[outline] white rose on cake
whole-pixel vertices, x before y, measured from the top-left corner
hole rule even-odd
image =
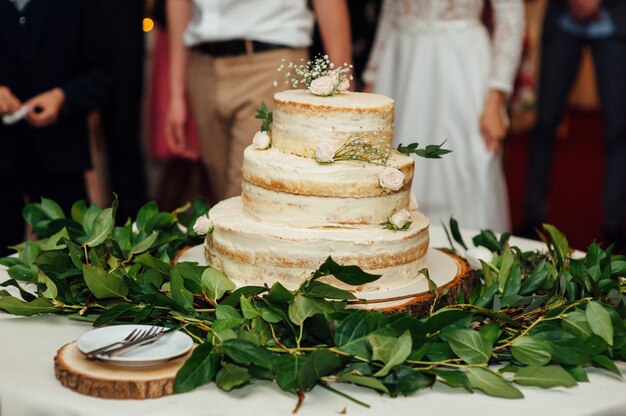
[[[315,152],[315,156],[316,160],[320,163],[333,163],[335,154],[336,150],[335,147],[331,144],[327,142],[320,142]]]
[[[387,190],[394,191],[398,191],[403,187],[404,183],[405,175],[398,169],[394,167],[386,167],[379,173],[379,183],[382,188]]]
[[[308,88],[310,92],[316,95],[321,96],[325,96],[332,95],[335,90],[337,86],[337,78],[330,75],[326,75],[320,77],[316,79],[311,82]]]
[[[195,232],[199,235],[205,235],[213,231],[214,225],[213,221],[210,218],[208,214],[203,216],[198,217],[193,227],[194,232]]]
[[[389,223],[394,227],[399,230],[404,229],[407,224],[411,222],[411,215],[409,211],[405,209],[403,209],[393,214],[389,219]]]
[[[258,150],[264,150],[268,149],[271,145],[271,139],[269,135],[266,131],[259,131],[254,134],[252,144],[253,142],[253,147]]]
[[[350,87],[350,81],[347,76],[344,79],[340,81],[338,86],[337,89],[338,91],[343,92],[347,91]]]

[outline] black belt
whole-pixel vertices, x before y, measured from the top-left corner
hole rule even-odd
[[[192,47],[192,50],[215,57],[222,57],[242,55],[250,53],[256,53],[280,49],[291,48],[285,45],[274,44],[251,40],[236,39],[232,40],[201,43]]]

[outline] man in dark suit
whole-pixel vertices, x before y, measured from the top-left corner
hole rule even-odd
[[[530,149],[529,172],[525,208],[526,217],[524,225],[518,233],[533,235],[532,228],[537,227],[545,220],[547,187],[554,150],[556,130],[564,109],[568,93],[578,71],[583,46],[588,45],[591,49],[594,62],[601,105],[606,151],[606,167],[604,179],[604,243],[611,243],[623,239],[623,226],[626,176],[626,0],[550,0],[546,13],[543,31],[537,114],[537,123]]]
[[[144,0],[90,0],[98,2],[102,14],[109,55],[107,59],[108,68],[114,80],[111,101],[103,110],[103,127],[108,146],[110,183],[111,191],[119,196],[119,205],[117,219],[123,223],[130,216],[134,216],[142,205],[146,202],[147,189],[140,143],[140,127],[145,53],[144,52],[144,34],[142,28],[142,19],[144,15]]]
[[[83,173],[90,165],[86,116],[89,112],[99,109],[107,100],[111,80],[104,68],[100,16],[92,1],[62,0],[0,0],[0,115],[9,114],[24,106],[28,111],[25,119],[10,125],[0,124],[0,254],[6,254],[8,245],[20,242],[24,231],[21,213],[25,200],[38,201],[42,196],[54,199],[68,212],[73,200],[86,198]]]

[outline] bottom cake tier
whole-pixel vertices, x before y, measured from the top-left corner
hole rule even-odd
[[[356,264],[369,273],[382,274],[381,278],[369,284],[358,287],[349,286],[331,277],[323,279],[328,283],[355,291],[364,292],[386,290],[402,286],[417,278],[421,278],[418,273],[424,266],[424,259],[429,245],[429,219],[417,211],[411,211],[412,225],[405,231],[395,231],[384,229],[379,225],[350,228],[329,227],[301,228],[262,222],[246,214],[240,197],[234,197],[218,203],[209,211],[215,229],[206,238],[205,245],[208,264],[222,271],[238,285],[271,285],[277,281],[290,289],[295,289],[330,256],[339,264]]]

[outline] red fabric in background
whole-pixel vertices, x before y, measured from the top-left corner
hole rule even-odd
[[[602,193],[604,169],[604,145],[600,113],[596,111],[570,110],[564,118],[561,135],[557,140],[549,188],[549,205],[547,222],[554,225],[565,233],[571,246],[580,249],[586,249],[591,241],[602,241]],[[530,138],[527,134],[507,138],[505,158],[505,165],[513,226],[519,226],[523,217],[523,206],[526,187],[528,142]]]
[[[150,86],[148,110],[148,133],[149,149],[151,157],[159,160],[176,158],[178,156],[173,155],[167,146],[164,135],[164,125],[169,103],[169,56],[167,35],[166,31],[155,25],[155,44],[152,57],[152,66],[150,69]],[[195,127],[194,119],[190,109],[190,104],[187,102],[188,114],[187,135],[190,148],[199,150],[199,143]]]

